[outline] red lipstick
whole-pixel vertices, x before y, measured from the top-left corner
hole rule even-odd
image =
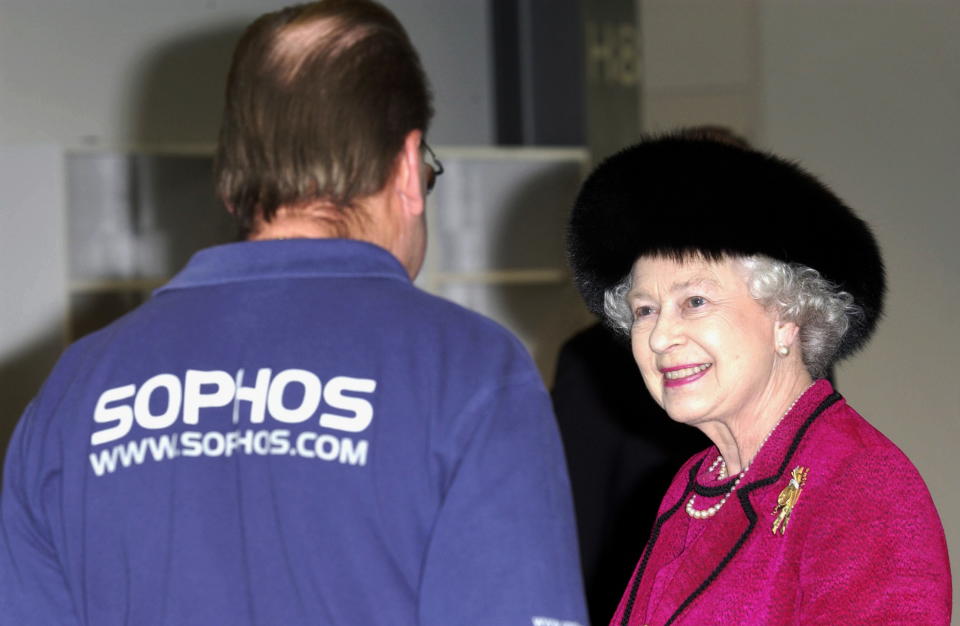
[[[677,387],[691,383],[702,378],[712,365],[709,363],[701,363],[699,364],[689,364],[666,368],[661,368],[659,371],[664,374],[663,379],[664,387]],[[672,372],[677,372],[684,370],[691,370],[689,374],[683,376],[678,378],[668,378],[666,374]]]

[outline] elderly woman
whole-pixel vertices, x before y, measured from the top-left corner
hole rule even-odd
[[[684,464],[664,497],[653,530],[611,624],[806,624],[874,623],[949,624],[951,607],[951,581],[943,529],[923,479],[902,452],[851,408],[824,377],[834,363],[865,345],[883,308],[884,272],[878,248],[867,226],[827,188],[797,166],[768,154],[707,140],[676,135],[647,140],[604,161],[584,183],[571,218],[568,246],[577,283],[589,307],[629,334],[634,356],[650,393],[674,420],[699,428],[715,444]]]

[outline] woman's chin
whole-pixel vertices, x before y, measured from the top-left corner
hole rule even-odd
[[[686,425],[691,426],[695,426],[700,420],[693,416],[679,416],[677,417],[671,416],[671,419],[675,422]]]
[[[666,399],[664,406],[666,413],[672,420],[676,422],[690,425],[694,425],[704,419],[706,412],[706,408],[697,403],[686,402],[682,401],[673,401]]]

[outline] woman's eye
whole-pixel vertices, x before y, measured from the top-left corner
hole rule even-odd
[[[641,306],[636,308],[635,313],[635,318],[640,318],[648,316],[654,314],[654,308],[651,306]]]
[[[704,306],[707,302],[706,298],[699,296],[694,296],[689,298],[687,302],[689,307],[694,308],[698,308]]]

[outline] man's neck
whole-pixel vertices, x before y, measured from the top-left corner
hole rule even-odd
[[[297,207],[280,207],[269,221],[259,217],[255,221],[248,238],[250,240],[321,238],[351,238],[351,229],[348,223],[348,217],[343,214],[341,209],[328,205],[320,206],[319,205]]]

